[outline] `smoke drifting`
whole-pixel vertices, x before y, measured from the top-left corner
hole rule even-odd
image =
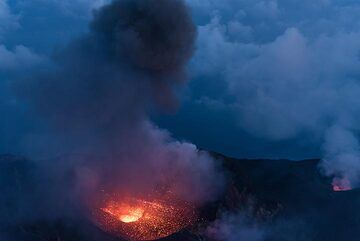
[[[235,140],[245,143],[243,148],[252,151],[251,157],[289,158],[293,159],[312,158],[322,155],[324,161],[320,168],[331,176],[342,178],[347,176],[353,187],[359,186],[360,163],[358,154],[359,126],[358,121],[360,108],[358,97],[360,93],[359,78],[359,64],[360,38],[359,17],[356,13],[360,5],[352,0],[342,4],[336,1],[239,1],[226,0],[220,3],[202,0],[197,2],[189,1],[202,25],[199,29],[198,49],[192,67],[195,79],[208,89],[202,89],[202,96],[196,95],[197,103],[201,103],[200,108],[207,108],[207,116],[212,111],[219,115],[233,114],[236,124],[231,131],[235,128],[244,132],[243,137]],[[219,79],[225,80],[222,87],[218,82]],[[216,86],[216,93],[210,88]],[[224,124],[220,129],[227,129]]]
[[[253,241],[261,241],[266,240],[266,231],[264,227],[260,227],[260,225],[256,224],[255,221],[248,217],[247,214],[242,213],[238,214],[223,214],[221,218],[217,220],[208,227],[206,231],[207,235],[211,240],[228,241],[236,241],[240,240]]]
[[[153,194],[155,190],[164,190],[183,200],[196,204],[201,204],[214,198],[221,187],[222,179],[213,160],[207,153],[200,151],[192,144],[173,140],[169,133],[156,127],[147,116],[154,109],[167,110],[176,106],[176,89],[186,82],[186,65],[193,52],[196,30],[186,6],[182,0],[116,0],[96,11],[88,34],[73,42],[63,50],[56,53],[52,70],[45,73],[39,73],[34,77],[16,82],[14,88],[19,100],[25,102],[30,114],[39,124],[28,136],[24,145],[29,157],[46,160],[56,158],[54,162],[40,161],[41,168],[56,182],[54,194],[68,200],[62,203],[78,203],[79,199],[96,202],[100,193],[117,193],[127,195],[140,195],[146,197]],[[70,181],[63,180],[70,177]]]
[[[359,187],[360,173],[360,148],[358,140],[356,136],[352,131],[345,128],[341,126],[332,126],[326,133],[324,148],[326,155],[321,165],[322,170],[324,171],[326,175],[335,177],[333,184],[345,190],[348,190],[355,187]]]

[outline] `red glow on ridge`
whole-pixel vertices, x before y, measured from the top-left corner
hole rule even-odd
[[[338,192],[348,191],[352,190],[351,184],[348,178],[334,178],[333,183],[332,181],[333,191]]]

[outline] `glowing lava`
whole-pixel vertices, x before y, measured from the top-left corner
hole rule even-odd
[[[116,199],[104,201],[99,208],[96,209],[92,212],[94,221],[101,229],[118,237],[125,238],[131,240],[153,240],[163,238],[177,232],[191,224],[196,220],[196,215],[195,208],[188,203],[168,198],[166,199],[157,199],[149,200],[130,198],[120,200]]]
[[[334,178],[333,183],[332,181],[333,191],[338,192],[348,191],[352,190],[351,184],[349,180],[346,178]]]
[[[106,207],[101,209],[103,211],[115,217],[120,221],[125,223],[129,223],[138,221],[143,215],[144,214],[144,210],[142,208],[134,207],[127,205],[118,205],[115,203],[108,203],[110,204]]]

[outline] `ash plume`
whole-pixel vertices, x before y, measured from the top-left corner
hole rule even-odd
[[[13,86],[19,100],[26,104],[30,116],[38,123],[31,133],[27,133],[23,145],[23,151],[32,158],[43,161],[38,162],[46,176],[50,176],[56,185],[45,189],[56,189],[50,192],[49,196],[62,194],[59,202],[77,206],[80,200],[96,199],[99,192],[114,193],[149,196],[156,189],[164,189],[182,199],[199,205],[214,198],[222,186],[222,179],[212,158],[205,152],[199,150],[192,144],[174,140],[169,133],[156,127],[148,116],[154,109],[166,111],[177,106],[176,90],[187,81],[186,66],[193,52],[196,30],[186,6],[181,0],[115,0],[95,12],[89,33],[69,44],[64,50],[58,51],[55,55],[51,71],[38,73],[33,77],[17,81]],[[52,163],[49,159],[56,159]]]
[[[98,128],[119,121],[123,123],[125,119],[143,119],[146,112],[153,104],[166,105],[174,99],[173,87],[186,80],[185,71],[185,66],[192,54],[194,48],[193,43],[196,36],[196,30],[184,4],[180,1],[161,1],[115,1],[97,11],[91,25],[89,34],[72,43],[63,51],[56,54],[54,72],[21,82],[18,86],[18,91],[29,99],[36,112],[67,130],[74,129],[80,126]]]

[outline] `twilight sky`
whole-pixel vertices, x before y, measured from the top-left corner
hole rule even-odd
[[[182,102],[174,113],[157,113],[152,117],[160,127],[167,129],[177,138],[191,141],[199,147],[233,156],[253,158],[259,157],[299,159],[313,157],[326,157],[336,166],[340,156],[348,158],[346,168],[357,168],[359,148],[358,138],[360,111],[360,1],[353,0],[187,0],[198,28],[197,50],[188,67],[191,82],[180,94]],[[93,10],[104,4],[107,0],[0,0],[0,151],[16,153],[29,136],[25,135],[35,124],[33,119],[25,114],[26,106],[20,106],[9,87],[14,79],[28,76],[30,72],[53,68],[52,56],[70,41],[88,31],[88,23]]]

